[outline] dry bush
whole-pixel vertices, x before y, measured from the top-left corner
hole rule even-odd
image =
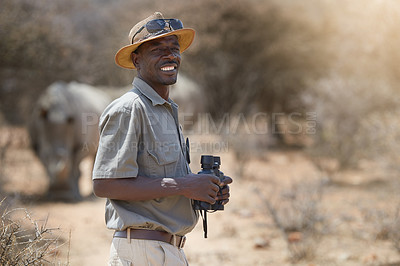
[[[316,144],[311,150],[314,155],[327,155],[337,159],[342,167],[357,166],[359,159],[372,159],[387,164],[397,164],[399,160],[396,150],[399,148],[397,139],[399,138],[400,133],[397,103],[400,100],[391,88],[385,87],[375,90],[370,81],[365,82],[361,80],[343,80],[339,77],[322,81],[317,85],[315,91],[314,106],[318,121],[318,128],[316,137]]]
[[[118,3],[108,3],[104,1],[76,0],[67,2],[60,0],[44,0],[40,1],[18,0],[3,0],[0,12],[0,22],[2,26],[0,33],[2,41],[0,45],[0,55],[2,59],[0,63],[0,69],[10,71],[7,76],[18,75],[17,70],[31,71],[38,76],[30,77],[31,82],[39,79],[47,79],[48,84],[58,79],[73,80],[95,84],[107,85],[121,83],[121,71],[113,64],[114,54],[120,46],[118,42],[120,35],[127,36],[128,31],[115,31],[120,28],[118,18],[113,15],[120,11]]]
[[[389,235],[393,224],[393,217],[390,216],[388,212],[380,209],[363,209],[362,211],[364,222],[366,225],[370,225],[371,229],[370,230],[373,236],[374,240],[387,240],[389,239]]]
[[[385,210],[381,209],[374,209],[366,208],[362,210],[363,217],[366,224],[370,225],[373,235],[376,240],[389,240],[392,244],[395,249],[400,253],[400,204],[398,204],[394,211]]]
[[[187,60],[184,68],[203,88],[206,98],[206,108],[215,118],[220,118],[226,113],[247,113],[255,110],[266,112],[290,111],[299,108],[298,94],[304,89],[308,80],[320,75],[329,57],[323,55],[322,45],[318,45],[321,41],[315,38],[319,30],[311,26],[306,19],[302,20],[292,14],[286,14],[280,6],[272,2],[246,1],[212,1],[190,2],[181,6],[175,13],[183,18],[186,24],[196,29],[197,33],[194,45],[187,53]],[[314,56],[310,57],[310,50],[313,49]]]
[[[114,54],[122,45],[118,40],[124,40],[123,45],[127,44],[128,27],[123,29],[119,19],[126,18],[120,14],[120,4],[125,1],[116,2],[81,0],[64,1],[60,0],[43,0],[39,1],[21,0],[3,0],[0,12],[0,73],[0,111],[9,122],[19,124],[27,121],[33,105],[40,94],[50,84],[56,81],[75,81],[97,85],[125,85],[130,83],[132,78],[131,72],[120,70],[114,63]],[[132,10],[124,10],[125,15]]]
[[[47,228],[47,220],[43,221],[36,221],[27,210],[23,208],[17,208],[15,201],[11,196],[0,201],[0,265],[58,265],[63,265],[57,258],[62,242],[56,234],[59,228]],[[6,193],[1,189],[6,179],[4,168],[6,162],[7,152],[17,145],[24,145],[19,138],[15,138],[15,134],[19,135],[18,131],[14,129],[2,129],[0,141],[0,198]]]
[[[27,210],[16,208],[9,210],[5,207],[4,200],[0,203],[0,220],[1,224],[0,231],[0,265],[35,265],[56,264],[60,264],[57,260],[57,252],[61,245],[58,236],[54,236],[54,232],[59,229],[47,228],[46,221],[42,222],[35,221],[31,216]]]
[[[331,63],[328,75],[316,82],[310,85],[309,89],[301,96],[309,111],[313,110],[317,113],[318,123],[318,133],[313,151],[315,155],[330,156],[337,159],[342,167],[355,167],[360,159],[370,159],[384,161],[398,164],[398,156],[391,151],[398,147],[396,140],[399,136],[400,128],[396,125],[398,118],[394,114],[399,112],[398,107],[400,100],[398,90],[399,78],[398,74],[400,53],[394,47],[400,44],[396,26],[400,21],[399,17],[400,7],[399,2],[383,2],[371,1],[366,7],[363,1],[354,1],[350,2],[340,1],[338,5],[332,5],[328,15],[330,23],[331,34],[329,48],[335,55],[334,59]]]
[[[386,169],[393,169],[397,171],[400,170],[399,166],[400,158],[399,152],[400,148],[400,109],[395,108],[392,109],[375,112],[369,115],[362,120],[358,134],[363,136],[356,140],[359,148],[359,157],[373,160]]]
[[[293,261],[308,260],[313,258],[316,254],[317,245],[325,232],[327,227],[326,219],[321,209],[320,205],[323,194],[323,182],[305,182],[293,185],[288,191],[280,190],[280,195],[276,196],[272,192],[267,199],[261,192],[257,190],[257,194],[261,197],[262,201],[265,206],[275,225],[281,232],[288,248],[290,259]]]
[[[53,234],[59,229],[48,228],[45,221],[36,221],[26,209],[13,207],[16,205],[11,196],[0,201],[0,265],[35,265],[56,264],[61,265],[57,258],[57,253],[61,244],[59,237]],[[0,146],[0,197],[6,194],[2,190],[2,186],[5,182],[6,178],[4,169],[6,161],[7,153],[10,148],[15,148],[16,145],[27,145],[21,143],[21,139],[14,137],[20,133],[14,129],[1,129]]]
[[[368,143],[367,139],[368,129],[362,126],[373,115],[385,108],[390,108],[393,104],[393,98],[384,90],[375,91],[370,88],[361,80],[344,80],[339,77],[319,81],[314,90],[313,102],[318,121],[318,141],[316,147],[322,154],[326,154],[338,159],[343,166],[355,164],[359,158],[358,154],[361,150],[364,144]]]

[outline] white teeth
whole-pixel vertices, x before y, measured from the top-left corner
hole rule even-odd
[[[164,71],[171,71],[175,69],[173,66],[164,66],[166,67],[162,67],[161,70]]]

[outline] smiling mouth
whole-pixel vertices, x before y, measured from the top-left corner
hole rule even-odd
[[[165,66],[167,67],[162,67],[161,70],[164,71],[171,71],[175,69],[175,67],[169,66]]]
[[[167,65],[165,66],[164,66],[160,68],[162,70],[160,71],[167,72],[173,71],[177,69],[177,67],[173,65]]]

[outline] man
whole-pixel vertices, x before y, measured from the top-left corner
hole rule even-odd
[[[111,247],[110,265],[188,265],[182,248],[185,241],[185,235],[193,229],[198,220],[198,214],[194,210],[192,204],[194,199],[214,204],[219,199],[225,204],[229,201],[229,189],[227,185],[233,181],[227,176],[221,181],[216,176],[192,174],[188,164],[188,151],[178,121],[178,107],[169,97],[169,86],[176,82],[181,59],[180,53],[189,47],[194,37],[194,30],[185,28],[179,19],[164,19],[161,13],[156,13],[135,25],[130,32],[129,39],[131,44],[120,49],[116,55],[116,63],[123,68],[137,69],[137,76],[133,82],[133,89],[109,105],[100,118],[100,141],[93,172],[93,184],[94,192],[97,196],[107,198],[106,209],[106,223],[108,228],[115,231]],[[223,187],[221,194],[217,192]]]

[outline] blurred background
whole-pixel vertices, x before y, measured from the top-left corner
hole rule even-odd
[[[114,62],[115,51],[128,43],[127,35],[134,24],[156,11],[161,11],[166,18],[180,18],[185,26],[196,29],[195,41],[183,56],[178,84],[171,94],[180,106],[181,120],[186,135],[192,139],[192,172],[198,171],[200,154],[211,153],[221,155],[223,171],[233,177],[231,208],[214,216],[231,225],[218,229],[218,239],[207,240],[210,248],[200,251],[194,243],[187,252],[192,265],[246,265],[284,265],[294,263],[309,265],[400,265],[399,167],[400,133],[400,2],[392,0],[235,0],[171,1],[107,0],[2,0],[0,10],[0,192],[14,203],[23,205],[41,216],[53,211],[56,222],[66,219],[57,216],[57,209],[64,208],[79,217],[74,211],[96,209],[100,217],[83,217],[88,224],[100,223],[99,228],[104,231],[102,200],[90,198],[76,203],[54,202],[36,198],[45,193],[48,182],[44,167],[31,150],[27,127],[39,96],[52,84],[57,81],[86,83],[115,97],[128,87],[136,73],[116,66]],[[59,252],[57,259],[72,265],[89,265],[96,257],[106,260],[109,244],[107,231],[102,236],[102,256],[90,256],[78,253],[82,248],[69,232],[60,239],[69,242],[68,251]],[[89,196],[91,161],[82,163],[82,191]],[[82,230],[72,222],[56,224],[66,230]],[[200,224],[194,238],[202,244]],[[235,239],[242,243],[228,245]]]

